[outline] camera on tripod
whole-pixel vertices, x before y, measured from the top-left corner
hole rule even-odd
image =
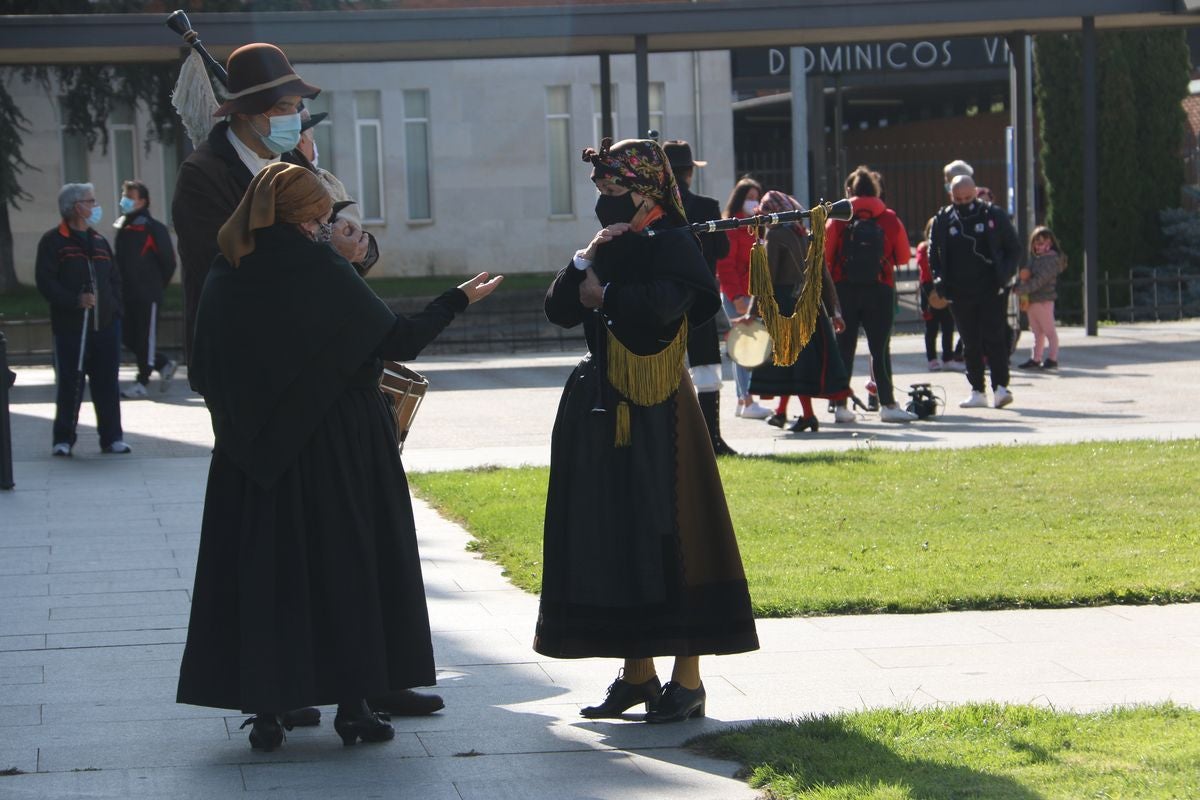
[[[910,401],[906,406],[906,410],[914,414],[920,419],[926,419],[937,414],[938,404],[938,398],[933,394],[930,383],[913,383],[909,392]]]

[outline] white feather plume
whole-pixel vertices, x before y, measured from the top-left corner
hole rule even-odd
[[[182,67],[172,97],[172,104],[179,114],[185,129],[195,148],[205,141],[216,120],[213,115],[219,105],[213,91],[212,84],[203,61],[196,51],[192,50]]]

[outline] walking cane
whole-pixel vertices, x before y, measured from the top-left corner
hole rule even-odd
[[[72,428],[70,445],[74,445],[77,438],[77,428],[83,396],[84,380],[84,367],[89,325],[89,318],[92,308],[84,308],[77,371],[75,378],[74,407],[74,419]],[[90,286],[85,286],[83,293],[88,294],[94,292]]]

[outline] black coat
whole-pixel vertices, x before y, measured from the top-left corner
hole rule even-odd
[[[713,319],[689,330],[688,359],[690,365],[695,366],[722,363],[715,314]],[[689,224],[719,219],[721,215],[720,205],[716,199],[693,194],[681,184],[679,188]],[[730,248],[729,239],[724,232],[698,234],[704,258],[715,279],[717,262],[728,254]]]
[[[122,217],[118,222],[115,244],[115,253],[122,277],[124,298],[127,303],[162,303],[163,290],[170,282],[176,268],[175,251],[167,227],[144,211]]]
[[[50,304],[52,331],[56,334],[77,334],[81,332],[84,312],[79,305],[79,298],[86,287],[90,287],[96,296],[94,311],[100,329],[106,328],[122,316],[124,308],[120,270],[104,237],[90,228],[84,233],[73,232],[64,222],[42,236],[37,249],[35,276],[37,287]]]
[[[218,258],[209,274],[199,306],[194,353],[194,380],[212,414],[215,442],[206,495],[190,623],[177,694],[178,702],[259,712],[329,704],[435,682],[434,663],[411,505],[390,410],[378,387],[381,358],[412,358],[467,305],[466,295],[455,288],[413,318],[396,317],[333,249],[307,240],[288,226],[258,232],[256,249],[235,268]]]
[[[931,232],[928,254],[931,271],[941,296],[952,301],[959,297],[976,297],[995,294],[1011,284],[1021,257],[1022,249],[1012,222],[1004,211],[990,203],[976,201],[969,212],[961,215],[952,204],[942,208],[935,217]]]

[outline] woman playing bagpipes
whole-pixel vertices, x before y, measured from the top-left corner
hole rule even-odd
[[[684,363],[688,326],[704,322],[720,309],[719,291],[684,214],[675,180],[660,145],[651,140],[624,140],[613,145],[605,138],[599,151],[589,148],[582,153],[599,193],[595,212],[602,227],[553,282],[544,301],[548,319],[561,327],[584,326],[589,352],[567,381],[554,425],[544,535],[544,574],[534,649],[541,654],[561,658],[606,657],[624,659],[623,669],[600,704],[581,709],[584,717],[618,717],[635,705],[645,705],[649,722],[671,722],[704,715],[706,697],[699,670],[699,655],[744,652],[759,647],[746,582],[710,439]],[[654,656],[675,656],[671,680],[663,687],[655,671]]]
[[[333,201],[318,176],[303,167],[278,162],[261,169],[218,236],[220,253],[208,275],[200,298],[190,371],[212,417],[215,440],[207,487],[189,629],[179,680],[178,702],[254,713],[250,744],[269,751],[283,741],[279,713],[308,706],[338,704],[335,730],[346,743],[392,739],[393,729],[375,716],[367,700],[435,682],[434,661],[412,510],[392,416],[378,387],[383,358],[412,359],[470,304],[490,294],[502,278],[481,274],[436,298],[424,311],[411,317],[395,315],[329,244]]]

